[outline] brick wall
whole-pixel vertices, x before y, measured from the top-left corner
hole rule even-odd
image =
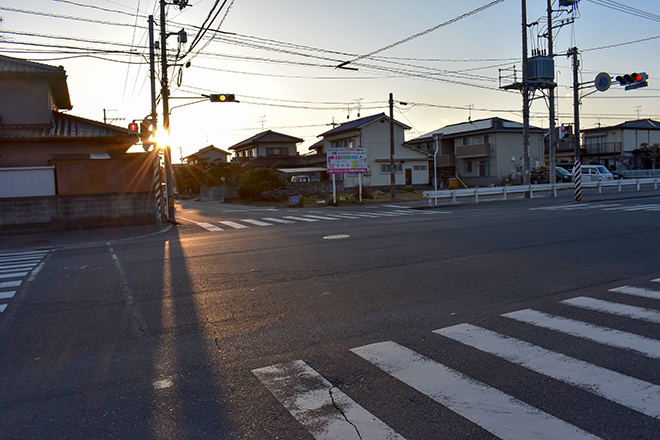
[[[136,193],[123,193],[65,196],[58,196],[0,199],[0,235],[20,234],[114,227],[155,224],[156,220],[156,211],[154,195],[150,192],[138,192]]]

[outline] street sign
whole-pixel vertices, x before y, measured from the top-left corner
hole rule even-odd
[[[602,92],[603,92],[609,89],[611,84],[611,78],[609,74],[605,72],[600,72],[596,77],[594,82],[595,84],[596,89]]]
[[[327,174],[353,173],[365,173],[368,171],[367,166],[367,156],[365,148],[358,147],[356,148],[328,148],[326,152],[327,154]]]

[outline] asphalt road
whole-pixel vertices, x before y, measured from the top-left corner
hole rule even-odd
[[[3,252],[0,261],[0,282],[6,307],[0,314],[0,439],[239,439],[388,438],[427,439],[560,438],[654,439],[660,437],[660,292],[658,257],[660,197],[572,204],[565,200],[539,199],[417,210],[394,205],[307,209],[248,208],[186,201],[176,211],[182,224],[166,233],[132,241],[63,248],[39,253]]]

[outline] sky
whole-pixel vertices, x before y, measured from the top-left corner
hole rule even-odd
[[[395,119],[411,127],[405,135],[408,140],[450,124],[493,117],[522,121],[522,95],[517,91],[505,91],[499,87],[510,84],[514,66],[521,81],[522,37],[522,0],[405,0],[335,0],[329,3],[309,0],[191,0],[185,9],[167,5],[167,33],[186,31],[188,42],[180,45],[175,34],[167,38],[169,62],[178,65],[167,70],[170,80],[171,140],[174,162],[211,144],[224,150],[267,129],[304,139],[297,149],[302,155],[334,124],[388,111],[389,93],[395,97]],[[90,119],[125,127],[133,120],[147,117],[151,109],[148,57],[148,14],[156,18],[156,37],[159,41],[160,13],[158,0],[7,0],[0,2],[0,54],[66,68],[73,109],[68,113]],[[576,10],[554,13],[553,24],[566,23],[554,29],[558,124],[573,124],[572,61],[564,55],[574,46],[580,51],[581,129],[612,125],[640,118],[660,119],[660,3],[656,0],[580,0]],[[547,19],[547,0],[527,0],[528,50],[547,50]],[[615,75],[643,71],[649,74],[649,87],[626,91],[615,81],[606,92],[594,91],[593,80],[600,71]],[[544,128],[549,126],[547,100],[543,92],[536,91],[531,106],[531,125]],[[232,93],[240,103],[212,103],[202,96],[214,93]],[[219,10],[217,18],[190,53],[189,49],[210,13]],[[344,62],[349,69],[336,68]],[[560,9],[556,0],[552,9]]]

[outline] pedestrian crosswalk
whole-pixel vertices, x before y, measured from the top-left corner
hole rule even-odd
[[[270,216],[257,219],[248,219],[250,218],[216,221],[215,223],[198,221],[179,216],[178,219],[194,224],[210,232],[219,232],[231,229],[246,229],[252,227],[265,227],[277,225],[311,223],[329,221],[336,221],[344,219],[351,220],[357,220],[369,218],[378,218],[417,215],[423,215],[446,214],[451,211],[427,210],[421,210],[406,208],[398,208],[400,209],[383,210],[364,212],[354,212],[320,213],[303,213],[296,215],[284,215],[280,217],[276,217]]]
[[[513,335],[510,325],[506,334],[466,322],[432,331],[437,338],[432,342],[442,348],[443,344],[457,343],[458,350],[475,350],[500,365],[503,360],[514,368],[522,368],[551,380],[533,383],[539,395],[555,397],[555,404],[538,408],[525,401],[525,396],[516,396],[474,378],[443,363],[442,359],[418,352],[391,340],[373,343],[353,348],[348,351],[402,383],[501,439],[598,439],[600,432],[590,432],[590,423],[575,427],[575,420],[565,421],[560,416],[581,410],[572,407],[550,413],[547,408],[568,404],[553,387],[553,383],[561,383],[595,399],[593,405],[606,401],[655,420],[660,420],[660,385],[644,379],[644,373],[633,377],[635,364],[616,364],[622,371],[616,371],[590,359],[589,349],[570,355],[530,342],[530,330],[552,332],[554,341],[562,342],[566,338],[590,344],[600,344],[618,352],[617,359],[625,359],[625,355],[647,357],[650,361],[660,359],[660,340],[623,329],[619,320],[616,328],[605,327],[601,323],[622,316],[630,319],[631,328],[640,329],[638,321],[660,323],[660,291],[643,287],[623,286],[609,290],[608,301],[583,295],[557,302],[560,312],[550,313],[529,308],[502,314],[496,321],[504,324],[516,322],[520,336]],[[317,439],[404,439],[391,421],[384,421],[366,409],[368,402],[358,402],[330,382],[303,360],[298,360],[256,369],[251,371],[288,411]],[[599,312],[600,325],[577,319],[575,314],[586,310]],[[644,298],[659,309],[635,307],[625,303],[631,297]],[[447,433],[437,437],[452,438],[452,426],[447,426]],[[403,400],[392,405],[407,405]],[[559,314],[571,314],[570,318]],[[588,412],[583,418],[589,420]]]
[[[30,251],[0,254],[0,313],[5,311],[9,302],[14,296],[26,277],[40,264],[49,251]]]
[[[570,204],[553,206],[529,208],[530,211],[553,211],[557,210],[562,211],[591,210],[596,210],[609,212],[610,211],[615,211],[628,212],[637,211],[656,212],[660,211],[660,203],[646,204],[636,204],[628,205],[630,204],[607,203],[586,203],[578,204],[574,203]]]

